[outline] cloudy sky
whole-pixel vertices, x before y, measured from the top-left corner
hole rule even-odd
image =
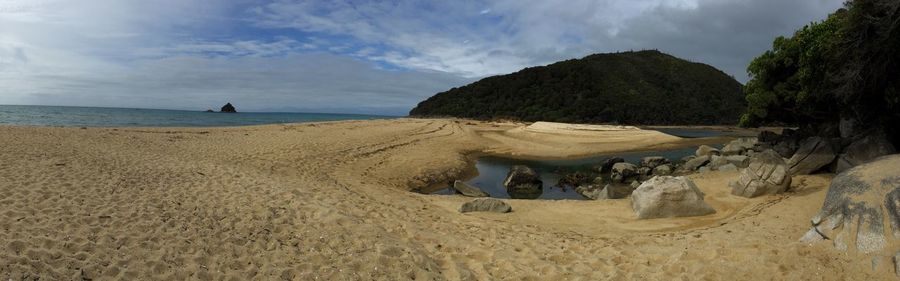
[[[786,35],[802,25],[822,19],[840,6],[843,0],[573,0],[350,1],[334,0],[311,1],[195,0],[0,0],[0,104],[26,104],[128,107],[200,110],[231,102],[244,111],[296,111],[404,114],[419,101],[433,94],[492,75],[510,73],[526,67],[603,52],[655,49],[694,61],[712,64],[743,82],[748,79],[745,70],[748,61],[769,47],[774,36]]]

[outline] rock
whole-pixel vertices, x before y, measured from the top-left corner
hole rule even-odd
[[[728,164],[727,158],[724,156],[711,156],[710,161],[705,167],[707,167],[712,170],[718,170],[718,167]]]
[[[758,152],[754,150],[749,150],[745,152],[745,156],[749,157],[751,158],[756,156],[759,152]]]
[[[744,153],[744,151],[748,150],[754,147],[757,142],[757,138],[753,137],[749,138],[739,138],[730,142],[724,146],[722,150],[721,149],[722,155],[726,156],[731,155],[739,155]]]
[[[697,156],[691,155],[683,157],[680,160],[681,163],[685,163],[689,161],[697,158]]]
[[[652,173],[652,169],[648,167],[642,167],[644,166],[637,168],[637,174],[640,176],[644,176],[649,175]]]
[[[748,168],[742,169],[738,180],[734,182],[730,183],[733,195],[751,198],[767,194],[776,194],[786,191],[789,187],[792,180],[786,163],[777,153],[771,150],[767,150],[758,154],[753,160],[752,158]]]
[[[841,138],[849,138],[855,135],[856,133],[855,131],[857,126],[857,122],[853,119],[843,118],[839,121],[839,134]]]
[[[597,167],[598,172],[602,173],[606,173],[610,172],[613,166],[614,165],[618,163],[622,163],[626,161],[622,158],[618,157],[611,157],[613,158],[608,158],[602,161],[601,162]]]
[[[534,199],[539,197],[542,193],[542,186],[543,184],[538,175],[533,169],[523,165],[516,165],[511,167],[503,184],[511,198],[518,199]]]
[[[464,181],[456,180],[453,185],[453,190],[458,194],[470,197],[490,197],[490,195],[479,188],[465,183]]]
[[[883,133],[873,133],[865,136],[853,142],[839,155],[837,163],[836,172],[840,173],[853,167],[870,161],[882,156],[897,153],[896,148],[891,144]]]
[[[708,166],[703,166],[705,167],[700,167],[697,171],[700,173],[706,173],[711,171],[711,168]]]
[[[576,192],[587,198],[592,200],[615,199],[620,199],[628,197],[636,187],[631,185],[619,184],[607,184],[601,188],[595,185],[576,187]]]
[[[719,167],[718,168],[719,171],[728,172],[733,172],[738,171],[738,167],[735,165],[730,163]]]
[[[695,155],[698,156],[706,156],[721,155],[721,151],[720,150],[710,146],[706,145],[702,145],[696,150]]]
[[[512,207],[505,202],[501,200],[493,198],[478,198],[464,204],[460,207],[459,212],[463,213],[472,212],[486,212],[507,213],[512,211]]]
[[[788,139],[790,140],[785,140],[777,143],[773,148],[780,155],[785,158],[788,158],[794,155],[798,147],[797,140],[793,139]]]
[[[211,113],[214,112],[212,109],[207,109],[205,112]]]
[[[744,155],[734,155],[730,156],[726,156],[724,158],[728,164],[732,164],[739,168],[744,168],[749,166],[750,162],[750,156]]]
[[[634,178],[637,174],[637,168],[634,164],[624,163],[617,163],[613,165],[611,173],[611,178],[614,183],[624,183],[629,181]]]
[[[229,113],[235,113],[237,112],[234,106],[229,103],[226,103],[222,108],[221,106],[220,112]]]
[[[781,135],[771,131],[760,131],[757,137],[758,141],[762,143],[767,143],[771,144],[779,142],[781,138]]]
[[[659,156],[652,156],[648,157],[645,157],[641,159],[640,166],[650,168],[650,171],[651,170],[657,167],[657,166],[670,163],[670,162],[667,158]]]
[[[595,178],[596,178],[595,174],[590,173],[582,171],[576,171],[578,172],[570,173],[566,174],[558,180],[556,185],[559,187],[575,187],[592,183]]]
[[[663,165],[657,166],[657,167],[653,169],[652,174],[657,176],[661,176],[670,175],[673,173],[674,169],[671,164],[665,164]]]
[[[826,139],[819,137],[811,137],[804,140],[802,144],[788,162],[789,171],[793,175],[801,175],[810,174],[828,165],[836,158],[831,143]]]
[[[632,207],[638,218],[643,219],[677,217],[700,216],[715,213],[715,210],[704,201],[704,195],[688,177],[682,177],[661,176],[655,177],[641,184],[632,194]]]
[[[579,186],[575,188],[575,192],[581,195],[587,199],[593,200],[606,199],[603,192],[603,188],[597,185],[585,185],[583,186]]]
[[[830,240],[836,249],[844,251],[853,246],[858,252],[878,256],[889,256],[895,253],[883,253],[887,245],[895,245],[900,239],[900,168],[900,153],[882,157],[868,163],[857,166],[835,176],[826,195],[825,201],[819,213],[812,218],[812,227],[800,241],[814,243]]]
[[[710,162],[711,157],[709,156],[699,156],[687,162],[683,165],[683,169],[687,171],[694,171]]]

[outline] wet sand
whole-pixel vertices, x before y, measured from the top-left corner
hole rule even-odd
[[[712,173],[691,175],[718,213],[696,218],[636,220],[627,199],[604,201],[543,201],[509,200],[512,214],[457,213],[465,197],[418,194],[410,191],[472,174],[472,154],[483,153],[530,157],[566,157],[684,145],[692,141],[646,131],[631,135],[589,136],[525,132],[521,124],[439,119],[396,119],[222,128],[58,128],[0,127],[0,279],[55,280],[87,279],[162,280],[720,280],[868,280],[893,277],[893,273],[871,272],[869,261],[822,246],[805,246],[796,241],[809,227],[809,220],[821,206],[830,177],[826,175],[795,177],[791,193],[751,199],[729,196],[727,184],[736,174]]]

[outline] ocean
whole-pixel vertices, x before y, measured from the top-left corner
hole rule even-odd
[[[192,127],[235,126],[308,122],[397,118],[392,116],[316,113],[264,113],[242,112],[234,114],[228,113],[213,113],[197,111],[118,108],[83,107],[45,106],[15,105],[0,105],[0,125],[57,126],[90,127]]]

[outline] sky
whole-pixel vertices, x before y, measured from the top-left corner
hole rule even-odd
[[[751,59],[770,48],[775,36],[788,35],[809,22],[821,20],[842,5],[843,0],[563,0],[359,1],[213,0],[0,0],[0,104],[19,104],[124,107],[203,110],[231,102],[241,111],[322,112],[404,115],[420,101],[432,95],[491,76],[596,53],[655,49],[692,61],[711,64],[745,83],[748,79],[745,68]]]

